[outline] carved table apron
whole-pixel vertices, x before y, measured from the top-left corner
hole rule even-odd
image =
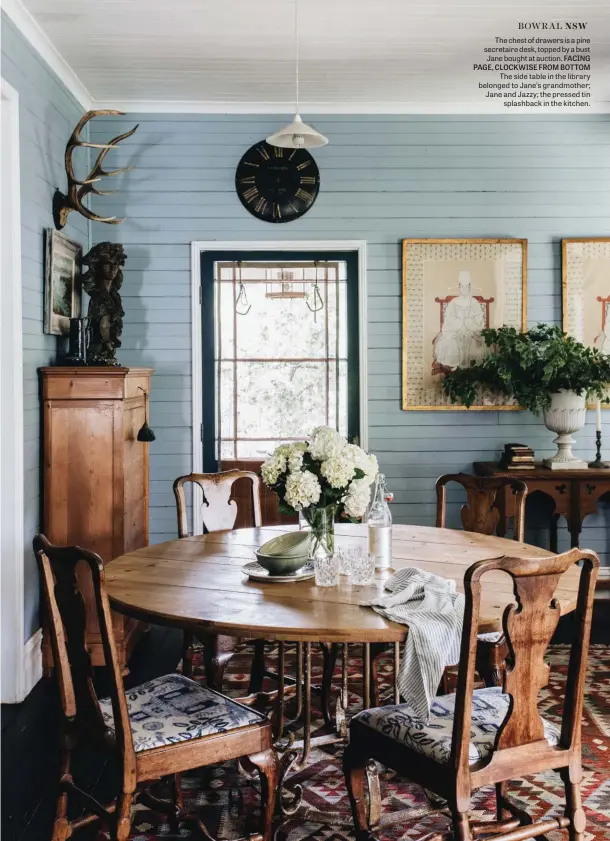
[[[610,469],[564,470],[552,470],[539,465],[533,470],[503,470],[497,463],[483,462],[474,462],[474,469],[476,474],[483,477],[508,477],[522,480],[526,483],[530,495],[537,491],[550,498],[555,506],[551,520],[551,551],[557,552],[557,523],[560,516],[565,516],[571,537],[571,547],[578,547],[584,519],[588,515],[596,513],[598,501],[605,495],[610,493]],[[499,536],[505,534],[508,518],[514,515],[514,501],[509,487],[498,498],[501,515],[498,531]]]

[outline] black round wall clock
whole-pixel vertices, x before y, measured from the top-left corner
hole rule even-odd
[[[281,223],[292,221],[302,216],[311,208],[317,197],[320,185],[319,171],[315,161],[307,150],[275,147],[262,140],[250,148],[242,157],[237,167],[235,179],[236,191],[243,205],[252,215],[266,222]]]

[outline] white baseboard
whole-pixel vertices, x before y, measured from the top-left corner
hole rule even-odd
[[[23,693],[25,699],[42,677],[42,629],[40,628],[26,641],[24,648],[23,683]]]

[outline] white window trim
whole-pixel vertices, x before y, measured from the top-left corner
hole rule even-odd
[[[360,414],[359,421],[361,446],[366,449],[368,445],[368,407],[367,308],[366,242],[361,240],[303,240],[299,241],[192,241],[191,246],[191,336],[192,358],[191,364],[192,384],[192,471],[196,473],[203,471],[203,457],[201,435],[203,394],[202,389],[202,360],[200,292],[201,284],[201,253],[208,251],[325,251],[334,252],[341,251],[358,253],[359,358]],[[194,534],[201,534],[204,530],[200,518],[194,514],[200,510],[200,490],[194,485],[193,514]]]
[[[1,572],[2,614],[1,620],[2,662],[0,696],[3,703],[17,703],[23,700],[41,676],[40,631],[25,642],[24,564],[23,365],[22,334],[21,235],[19,132],[19,96],[16,90],[2,78],[1,83],[2,110],[7,109],[10,141],[1,153],[10,156],[10,188],[2,184],[2,206],[3,226],[7,225],[6,216],[11,222],[10,242],[2,244],[10,249],[8,260],[11,267],[8,278],[3,276],[0,294],[2,317],[2,366],[0,374],[0,403],[2,422],[1,485],[2,503],[0,509]]]

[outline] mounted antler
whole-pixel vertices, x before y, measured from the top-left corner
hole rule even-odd
[[[98,216],[84,206],[83,199],[90,193],[97,195],[106,195],[118,192],[118,190],[101,191],[93,185],[104,177],[113,176],[133,169],[135,167],[129,166],[106,172],[102,167],[103,161],[109,150],[116,147],[121,141],[134,134],[139,125],[126,132],[115,137],[107,144],[101,144],[84,141],[80,136],[80,132],[87,123],[96,116],[109,115],[122,115],[126,113],[116,110],[96,110],[87,112],[79,121],[71,135],[65,150],[65,165],[68,181],[67,196],[57,189],[54,196],[53,205],[54,222],[57,229],[64,228],[68,215],[74,209],[88,219],[111,224],[121,224],[124,218]],[[75,177],[72,158],[73,150],[78,147],[98,148],[102,150],[87,177],[82,182]]]

